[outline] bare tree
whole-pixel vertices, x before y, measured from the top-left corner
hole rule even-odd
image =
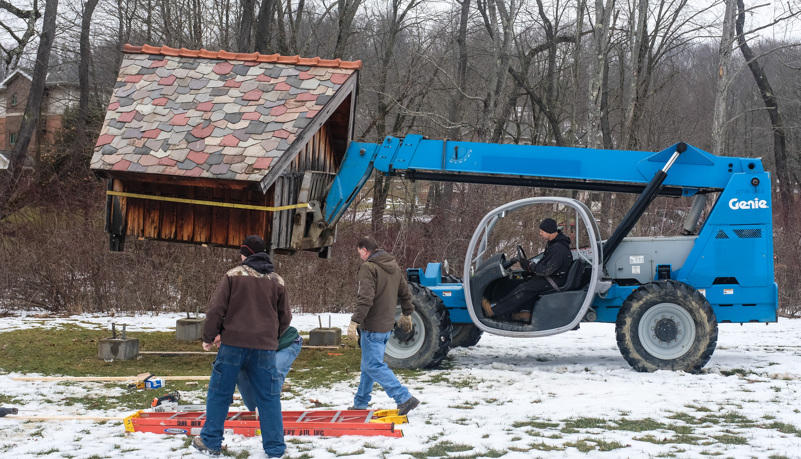
[[[3,203],[4,210],[0,212],[0,220],[6,217],[8,213],[21,204],[24,199],[24,193],[18,186],[18,182],[22,173],[22,167],[26,157],[28,148],[39,120],[39,116],[44,96],[48,66],[56,28],[56,19],[58,7],[58,0],[46,0],[42,29],[33,73],[31,86],[21,124],[17,141],[11,151],[9,161],[9,169],[11,173],[7,178],[8,182],[2,188],[0,195],[0,203]]]
[[[782,115],[779,109],[778,99],[763,69],[760,65],[755,54],[746,40],[744,31],[745,15],[745,8],[743,0],[737,0],[737,18],[735,24],[738,44],[741,52],[753,76],[767,111],[770,120],[773,136],[773,155],[776,166],[775,170],[779,184],[778,188],[781,205],[781,215],[783,223],[787,223],[791,209],[792,193],[797,184],[793,178],[788,166],[786,132]]]
[[[242,13],[237,44],[237,51],[241,53],[246,53],[251,52],[251,40],[254,17],[254,11],[256,0],[242,0]]]
[[[81,23],[81,29],[79,42],[80,52],[79,75],[79,98],[78,117],[76,123],[76,130],[75,151],[73,157],[73,162],[85,152],[88,143],[86,137],[86,128],[89,106],[89,95],[90,91],[89,80],[89,66],[91,58],[90,30],[92,17],[99,0],[87,0],[84,6]]]
[[[25,28],[21,35],[10,25],[0,20],[0,29],[5,30],[9,37],[14,41],[14,45],[9,47],[0,41],[0,52],[3,56],[5,68],[10,69],[16,68],[24,52],[25,48],[33,38],[36,32],[35,28],[36,22],[41,16],[38,10],[38,0],[34,0],[31,9],[27,10],[21,9],[4,0],[0,0],[0,9],[5,10],[17,18],[25,21]]]
[[[712,131],[712,154],[721,156],[724,152],[726,129],[728,121],[728,93],[731,80],[731,62],[732,46],[735,39],[734,34],[736,9],[736,0],[724,0],[725,7],[720,44],[718,55],[718,78],[716,88],[714,117]]]

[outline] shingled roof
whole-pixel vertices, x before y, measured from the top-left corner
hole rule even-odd
[[[319,127],[356,88],[360,61],[324,60],[275,55],[247,54],[126,45],[120,71],[91,163],[91,168],[101,176],[132,173],[258,182],[264,192],[314,133],[314,126]]]

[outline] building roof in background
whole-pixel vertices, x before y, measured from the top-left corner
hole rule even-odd
[[[100,173],[122,172],[262,182],[281,155],[300,151],[293,143],[304,139],[302,132],[309,126],[320,126],[348,95],[355,92],[361,61],[307,59],[291,56],[227,53],[146,46],[138,47],[126,45],[123,50],[125,54],[117,81],[91,163],[91,168]]]

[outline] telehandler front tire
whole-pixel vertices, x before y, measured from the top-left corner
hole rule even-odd
[[[651,372],[659,370],[677,370],[692,373],[698,373],[711,358],[716,346],[718,328],[715,314],[706,298],[693,288],[683,283],[671,280],[649,283],[635,290],[626,300],[619,311],[616,323],[616,337],[618,346],[625,360],[636,370],[642,372]]]
[[[409,282],[409,286],[415,310],[412,314],[413,329],[411,333],[405,333],[396,325],[387,343],[384,361],[392,368],[399,369],[420,369],[437,367],[447,355],[450,347],[452,328],[448,312],[441,299],[427,288],[416,283]],[[400,302],[396,310],[396,323],[401,313]]]

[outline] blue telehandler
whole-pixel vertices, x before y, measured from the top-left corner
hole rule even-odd
[[[583,201],[561,197],[533,197],[511,202],[492,210],[481,220],[468,245],[461,278],[444,274],[442,263],[430,263],[425,267],[406,270],[416,309],[410,334],[396,327],[387,346],[386,361],[395,368],[429,368],[438,366],[452,347],[476,345],[483,333],[525,338],[547,336],[575,330],[581,321],[615,323],[617,345],[626,361],[637,371],[676,370],[698,373],[710,359],[716,347],[718,323],[768,323],[777,321],[778,289],[774,279],[770,174],[764,170],[760,159],[715,156],[681,142],[660,152],[649,152],[430,140],[416,134],[403,138],[387,137],[382,144],[351,143],[325,202],[318,227],[322,233],[330,232],[374,171],[408,180],[424,180],[638,194],[636,201],[608,238],[602,241],[596,217]],[[498,228],[518,228],[524,238],[533,232],[521,222],[538,222],[533,215],[549,216],[555,212],[568,218],[574,258],[563,288],[539,296],[530,306],[532,319],[522,322],[484,315],[481,299],[496,300],[527,279],[524,271],[513,268],[515,261],[527,257],[520,244],[511,258],[501,249],[510,243],[497,236]],[[693,197],[678,235],[651,237],[627,236],[656,196]]]

